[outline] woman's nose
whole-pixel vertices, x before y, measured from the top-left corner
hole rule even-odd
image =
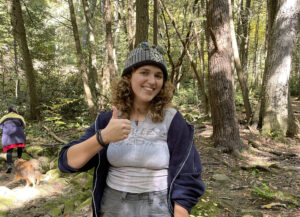
[[[148,82],[152,84],[155,84],[156,80],[155,81],[155,76],[153,75],[149,75],[148,78]]]

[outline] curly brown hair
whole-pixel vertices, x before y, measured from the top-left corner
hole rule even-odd
[[[123,118],[130,119],[130,114],[132,110],[134,95],[131,85],[131,74],[128,74],[119,78],[115,80],[111,83],[111,89],[112,93],[111,98],[111,104],[117,107],[122,113],[121,117]],[[172,106],[171,103],[173,97],[174,87],[172,83],[165,81],[163,86],[159,93],[152,99],[150,106],[150,115],[153,122],[162,122],[164,118],[165,114],[166,108]]]

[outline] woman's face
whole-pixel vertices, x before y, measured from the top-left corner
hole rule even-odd
[[[159,67],[151,65],[144,65],[132,72],[131,81],[132,91],[133,89],[134,95],[134,102],[140,104],[149,104],[154,97],[159,93],[162,88],[163,84],[163,71]]]

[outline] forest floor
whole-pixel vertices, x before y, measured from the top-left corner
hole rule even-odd
[[[285,138],[283,139],[263,137],[255,130],[240,124],[240,133],[242,141],[247,145],[248,149],[240,158],[236,158],[229,154],[223,153],[217,150],[214,146],[211,138],[212,132],[212,127],[210,123],[201,123],[201,125],[195,125],[195,143],[200,153],[203,166],[203,180],[206,186],[205,194],[199,199],[199,203],[193,208],[191,216],[198,217],[300,217],[300,138]],[[73,181],[70,181],[70,176],[57,178],[51,176],[49,172],[43,174],[40,186],[24,188],[24,182],[19,181],[13,184],[9,184],[12,180],[15,174],[5,175],[5,168],[0,168],[0,216],[10,217],[45,216],[43,217],[60,216],[70,217],[77,216],[89,216],[90,209],[72,210],[68,212],[66,205],[62,203],[58,205],[55,201],[67,194],[72,194],[69,192],[79,191],[73,185]],[[300,101],[295,100],[293,105],[296,117],[300,120]],[[15,197],[15,202],[5,206],[4,199],[10,197]],[[58,134],[60,138],[69,139],[69,134]],[[49,210],[49,201],[53,201],[56,207]],[[74,206],[80,206],[78,203]],[[71,176],[76,177],[73,173]]]

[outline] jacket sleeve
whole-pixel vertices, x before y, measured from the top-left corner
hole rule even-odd
[[[173,119],[169,129],[168,135],[168,139],[169,147],[171,147],[170,154],[170,177],[172,178],[171,182],[170,191],[172,204],[177,203],[183,207],[190,213],[192,207],[198,202],[198,198],[204,193],[204,184],[201,177],[202,167],[199,154],[193,142],[193,133],[194,135],[193,127],[187,123],[179,112],[177,112]]]
[[[95,135],[96,131],[97,130],[105,128],[110,120],[112,115],[112,111],[108,111],[110,112],[103,112],[99,113],[96,119],[95,123],[94,123],[88,128],[83,136],[82,136],[77,140],[73,141],[66,145],[62,148],[59,154],[58,164],[59,168],[62,172],[68,173],[81,172],[86,171],[93,168],[94,167],[98,164],[99,164],[100,160],[99,158],[104,155],[105,155],[106,151],[106,148],[104,148],[88,161],[82,168],[76,169],[69,166],[67,162],[67,149],[74,145],[82,142],[88,139],[94,135]]]

